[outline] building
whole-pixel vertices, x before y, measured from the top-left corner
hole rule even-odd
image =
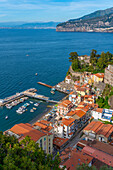
[[[67,100],[62,101],[59,105],[58,103],[57,110],[57,115],[61,116],[62,114],[63,116],[66,115],[68,113],[73,105],[71,101]]]
[[[100,120],[112,122],[113,120],[113,110],[109,109],[97,108],[93,110],[92,111],[92,116],[95,117],[93,118],[98,120],[99,118]]]
[[[113,65],[108,65],[107,69],[106,67],[105,70],[104,83],[107,84],[111,85],[112,87],[113,85]]]
[[[65,82],[65,83],[70,84],[71,82],[71,76],[69,74],[67,77],[66,75]]]
[[[80,102],[81,102],[81,98],[79,94],[79,97],[76,92],[71,92],[69,95],[69,101],[70,101],[75,105]]]
[[[87,125],[83,130],[83,131],[85,135],[85,139],[88,140],[95,140],[95,139],[102,142],[106,142],[106,143],[112,140],[113,130],[113,125],[109,124],[105,124],[99,121],[93,121]]]
[[[59,120],[57,126],[55,123],[54,128],[54,130],[57,137],[65,138],[69,138],[68,139],[72,137],[75,131],[75,119],[67,117],[65,118],[63,118],[59,123]]]
[[[74,170],[78,167],[76,166],[79,166],[83,164],[87,164],[90,168],[92,164],[93,157],[90,156],[85,154],[84,153],[80,151],[75,148],[75,149],[70,148],[66,148],[65,150],[61,152],[61,157],[60,155],[61,160],[60,167],[61,168],[64,166],[66,166],[65,170]]]
[[[39,144],[39,148],[40,147],[48,154],[53,152],[53,135],[54,134],[45,132],[35,129],[34,127],[27,123],[23,124],[25,123],[22,123],[14,125],[11,129],[10,129],[4,132],[7,135],[11,136],[15,136],[18,140],[19,142],[25,138],[27,136],[29,136],[31,139],[32,140]]]
[[[90,104],[95,103],[95,101],[96,95],[85,95],[84,98],[84,103],[89,103]]]
[[[63,138],[55,137],[53,140],[53,145],[55,149],[59,150],[63,149],[63,147],[69,143],[69,139],[65,138]]]
[[[92,74],[91,76],[92,82],[97,83],[103,82],[104,80],[104,73],[99,73],[95,74]]]

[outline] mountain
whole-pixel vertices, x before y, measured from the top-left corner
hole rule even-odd
[[[22,22],[8,22],[0,23],[0,28],[12,28],[15,29],[13,28],[17,29],[19,28],[20,29],[41,29],[52,28],[56,28],[56,26],[60,23],[58,22],[54,22],[50,21],[52,22],[34,22],[30,23]]]
[[[50,21],[52,22],[44,22],[30,23],[26,23],[20,26],[20,27],[25,28],[56,28],[56,26],[60,23],[58,22],[54,22]]]
[[[66,22],[58,24],[56,28],[56,31],[67,32],[69,31],[74,32],[113,32],[113,8],[108,8],[110,9],[96,11],[90,14],[84,16],[80,18],[74,19],[72,19]]]

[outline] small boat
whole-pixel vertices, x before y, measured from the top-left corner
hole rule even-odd
[[[33,106],[33,110],[36,110],[35,106],[34,108]]]
[[[32,103],[34,102],[30,101],[31,104],[34,104]]]
[[[36,77],[38,74],[39,73],[35,73]]]
[[[33,105],[38,107],[39,105],[39,103],[36,103]]]
[[[28,54],[25,56],[30,56]]]
[[[53,91],[49,91],[53,94],[55,94],[55,92]]]
[[[33,108],[32,110],[31,108],[30,112],[34,112]]]
[[[6,116],[5,118],[7,121],[8,117],[8,116]]]

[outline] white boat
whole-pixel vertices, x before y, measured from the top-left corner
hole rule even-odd
[[[34,102],[30,101],[31,104],[34,104],[32,103]]]
[[[39,103],[36,103],[33,105],[38,107],[39,105]]]
[[[30,112],[34,112],[33,108],[32,110],[31,108]]]
[[[39,74],[35,73],[36,76]]]
[[[8,116],[6,116],[5,118],[7,121],[8,117]]]

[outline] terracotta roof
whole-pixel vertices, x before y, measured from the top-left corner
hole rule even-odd
[[[61,161],[60,165],[66,166],[67,169],[71,170],[75,170],[78,165],[82,165],[84,163],[85,165],[85,163],[89,164],[92,160],[93,158],[91,156],[81,153],[83,152],[78,151],[75,149],[68,152],[68,153],[64,151],[63,150],[63,154],[60,156],[62,163]]]
[[[96,132],[97,129],[98,131],[98,129],[102,124],[102,122],[97,121],[93,121],[87,125],[83,130],[86,131],[91,131]]]
[[[37,122],[33,125],[36,126],[37,126],[41,128],[46,129],[47,127],[47,126],[39,122]]]
[[[103,108],[96,108],[94,111],[101,113],[103,112]]]
[[[65,100],[61,102],[58,106],[68,107],[71,103],[72,105],[72,102],[68,100]]]
[[[31,126],[31,125],[27,123],[28,124],[19,123],[21,124],[17,124],[13,126],[10,130],[11,131],[14,133],[19,135],[22,136],[22,139],[27,136],[32,137],[30,138],[36,142],[37,141],[42,137],[46,135],[46,134],[40,131],[33,128],[33,126]]]
[[[113,156],[112,156],[108,154],[98,150],[89,146],[85,146],[82,151],[87,154],[101,161],[102,162],[103,162],[108,165],[112,167],[113,167]]]
[[[86,131],[84,130],[88,131],[92,131],[96,133],[96,134],[100,134],[108,138],[111,134],[113,131],[113,125],[109,124],[103,124],[102,122],[96,121],[92,121],[91,123],[86,126],[83,130]]]
[[[53,144],[59,147],[60,147],[66,143],[69,139],[65,138],[55,137],[53,140]]]
[[[53,124],[53,123],[46,120],[40,120],[40,122],[46,125],[48,125]]]
[[[85,114],[86,116],[86,112],[81,110],[78,110],[76,113],[76,115],[80,117],[81,119]]]
[[[113,156],[113,146],[112,146],[107,143],[100,142],[96,140],[92,141],[81,140],[77,143],[77,147],[79,144],[84,147],[85,146],[89,146],[95,148],[104,152]]]
[[[69,75],[65,77],[67,78],[65,79],[71,79],[71,76]]]
[[[62,124],[68,126],[74,122],[75,120],[76,119],[70,118],[69,119],[63,118],[62,120]]]
[[[71,116],[75,115],[77,111],[75,110],[76,111],[71,110],[68,114],[67,112],[67,116]]]
[[[99,78],[104,78],[104,73],[98,73],[94,75],[97,76]]]

